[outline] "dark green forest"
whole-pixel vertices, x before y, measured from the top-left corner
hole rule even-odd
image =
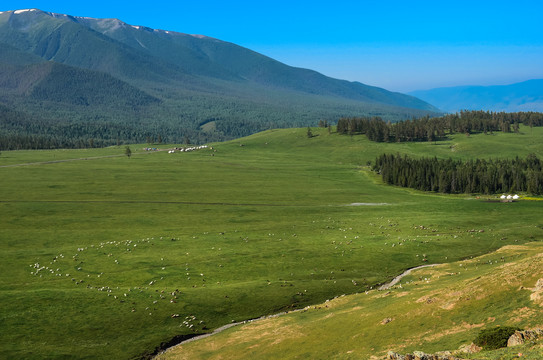
[[[133,143],[180,143],[184,142],[201,143],[226,140],[249,135],[256,132],[273,128],[300,127],[310,124],[334,124],[330,112],[322,111],[316,106],[311,113],[304,109],[289,108],[283,112],[269,104],[251,104],[233,101],[227,97],[214,97],[210,99],[192,96],[182,97],[163,106],[168,100],[160,101],[120,82],[110,81],[109,96],[80,96],[86,92],[79,90],[79,96],[63,98],[64,106],[60,108],[55,107],[58,102],[48,100],[57,95],[55,90],[37,86],[31,94],[33,101],[27,101],[24,111],[0,104],[0,150],[72,148],[100,147]],[[436,117],[426,116],[403,121],[401,114],[386,121],[381,116],[371,116],[379,113],[379,109],[369,109],[366,117],[343,117],[337,121],[337,133],[347,135],[365,134],[369,140],[380,142],[434,141],[445,139],[448,135],[462,133],[519,132],[519,123],[530,127],[543,125],[543,114],[535,112],[499,113],[480,111],[468,111]],[[118,98],[114,94],[127,92],[132,95],[128,102],[126,95]],[[352,112],[356,109],[344,109],[343,112]]]
[[[268,129],[315,125],[319,118],[331,121],[337,116],[360,114],[367,116],[381,116],[394,122],[411,117],[415,114],[427,114],[424,110],[397,108],[376,104],[363,103],[331,97],[315,97],[307,95],[268,90],[265,98],[255,95],[262,91],[261,86],[240,84],[238,88],[229,91],[219,88],[205,94],[197,91],[168,88],[167,84],[144,90],[106,74],[50,62],[21,67],[10,65],[0,66],[0,129],[0,150],[74,148],[97,147],[134,143],[180,143],[184,142],[199,143],[228,140],[245,136]]]
[[[317,125],[319,119],[324,119],[333,124],[338,116],[363,113],[368,116],[384,116],[394,122],[411,117],[413,112],[407,109],[394,115],[385,114],[381,106],[352,103],[352,107],[331,98],[310,99],[293,97],[289,99],[270,93],[270,99],[255,101],[244,100],[234,94],[213,94],[205,96],[179,92],[176,97],[157,100],[158,96],[144,94],[119,82],[111,81],[108,96],[88,94],[82,87],[69,96],[63,96],[67,91],[38,85],[22,103],[8,99],[3,104],[0,100],[0,150],[100,147],[134,143],[158,143],[160,138],[163,143],[183,143],[187,139],[193,144],[228,140],[245,136],[261,131],[276,128],[300,127]]]
[[[384,154],[377,158],[371,170],[380,174],[385,183],[425,191],[457,194],[462,193],[471,193],[490,194],[510,192],[524,192],[532,194],[543,194],[543,176],[541,160],[533,153],[525,159],[475,159],[464,162],[460,160],[429,158],[415,159],[400,155]],[[462,111],[462,112],[432,118],[428,116],[394,123],[385,121],[378,117],[341,118],[336,125],[338,134],[353,135],[365,134],[369,140],[379,142],[432,142],[446,139],[448,135],[502,132],[519,132],[520,124],[530,127],[543,126],[543,114],[535,112],[520,112],[514,113],[479,111]]]
[[[432,117],[426,116],[421,118],[403,121],[395,123],[387,122],[378,117],[341,118],[337,124],[337,133],[342,134],[365,134],[369,140],[379,142],[414,142],[443,140],[448,135],[462,133],[468,134],[477,133],[491,133],[499,131],[506,132],[519,132],[519,123],[528,126],[543,126],[543,113],[531,112],[520,112],[514,113],[479,111],[461,111],[460,113],[450,114],[439,117]]]
[[[538,195],[543,194],[543,182],[542,161],[534,154],[529,154],[525,160],[517,157],[513,159],[471,159],[467,161],[448,159],[426,158],[416,159],[403,155],[383,154],[376,159],[372,169],[381,175],[383,181],[388,184],[426,191],[457,194],[462,193],[471,193],[490,194],[523,192]]]

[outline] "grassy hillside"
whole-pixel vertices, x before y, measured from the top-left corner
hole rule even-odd
[[[365,165],[383,151],[423,155],[470,157],[524,156],[532,151],[543,157],[542,128],[521,128],[521,134],[457,136],[444,143],[377,144],[361,136],[340,136],[325,129],[312,129],[315,136],[308,139],[305,129],[272,130],[190,153],[147,152],[133,146],[133,157],[124,157],[124,147],[88,150],[26,151],[5,151],[0,154],[0,212],[0,249],[5,256],[0,268],[0,338],[6,358],[98,357],[103,358],[131,358],[149,351],[175,335],[201,333],[231,322],[315,304],[338,295],[364,292],[409,268],[422,264],[458,261],[493,251],[503,246],[542,240],[540,201],[523,201],[507,204],[488,202],[469,196],[445,196],[421,193],[382,185],[377,177],[365,170]]]
[[[470,344],[482,329],[505,325],[526,328],[541,327],[543,323],[541,312],[541,300],[531,301],[532,290],[537,280],[543,277],[542,243],[530,243],[525,245],[506,246],[488,255],[444,265],[416,270],[402,279],[400,283],[391,289],[382,291],[373,290],[365,293],[337,298],[322,304],[308,307],[302,311],[238,326],[208,338],[181,345],[166,352],[158,359],[245,359],[250,357],[260,359],[295,359],[300,358],[323,359],[383,359],[389,350],[402,354],[420,351],[431,353],[446,350],[458,350],[460,346]],[[462,358],[479,359],[517,359],[519,352],[524,354],[523,359],[540,359],[543,354],[541,346],[527,345],[506,350],[490,351],[469,355],[458,353]]]

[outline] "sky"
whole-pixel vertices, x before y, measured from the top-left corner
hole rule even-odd
[[[405,92],[441,87],[465,85],[502,85],[533,79],[543,78],[543,27],[541,23],[543,0],[492,1],[462,0],[448,1],[387,0],[269,1],[208,1],[204,0],[152,1],[127,1],[1,0],[0,11],[33,8],[70,15],[100,18],[117,18],[129,24],[185,33],[205,35],[246,47],[292,66],[313,69],[328,76],[385,88],[392,91]]]

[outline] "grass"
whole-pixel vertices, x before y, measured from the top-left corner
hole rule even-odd
[[[305,129],[272,130],[191,153],[143,152],[142,146],[132,146],[133,156],[101,157],[124,154],[124,146],[103,149],[1,152],[0,166],[7,165],[100,157],[94,159],[1,168],[0,207],[0,251],[4,254],[0,269],[0,338],[6,358],[133,358],[150,351],[175,335],[201,333],[231,322],[317,304],[338,295],[363,292],[415,265],[458,261],[490,252],[503,246],[541,240],[543,226],[539,201],[523,201],[506,204],[479,201],[473,196],[452,196],[422,193],[383,185],[364,165],[384,151],[424,155],[464,157],[481,156],[524,156],[531,151],[543,157],[542,129],[522,129],[522,134],[459,136],[442,143],[382,144],[368,142],[363,136],[340,136],[323,129],[313,129],[314,138],[307,138]],[[370,206],[345,206],[352,203],[385,204]]]
[[[532,344],[468,355],[455,350],[464,344],[470,344],[483,328],[492,328],[497,325],[517,326],[530,328],[543,325],[539,303],[530,300],[531,288],[543,274],[542,243],[532,243],[524,245],[507,246],[493,253],[467,260],[416,270],[402,280],[400,284],[387,291],[371,291],[359,294],[344,296],[279,317],[243,324],[207,338],[178,346],[161,355],[158,359],[244,359],[250,357],[261,359],[291,359],[300,358],[323,359],[382,359],[389,350],[404,354],[419,351],[430,353],[446,350],[457,351],[458,357],[474,359],[514,359],[521,352],[524,358],[535,359],[542,354],[540,345]]]

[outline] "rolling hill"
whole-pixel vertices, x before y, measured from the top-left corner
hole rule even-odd
[[[451,112],[455,112],[463,110],[487,110],[499,112],[503,111],[507,112],[530,111],[534,111],[539,112],[543,111],[543,79],[536,79],[508,85],[490,86],[467,86],[440,88],[410,92],[410,94],[433,104],[444,111]]]
[[[116,19],[96,19],[57,14],[34,9],[1,12],[0,20],[0,103],[27,118],[37,119],[42,124],[63,122],[73,124],[84,123],[89,130],[87,137],[97,136],[107,143],[114,140],[141,141],[161,135],[163,139],[178,142],[187,137],[197,142],[237,137],[268,128],[313,125],[322,119],[333,121],[340,117],[365,115],[380,116],[393,121],[438,112],[435,107],[414,97],[355,82],[334,79],[311,70],[292,67],[238,45],[205,36],[191,35],[130,25]],[[119,131],[100,130],[103,123],[114,125]],[[64,126],[63,132],[55,131],[57,136],[70,137],[69,130]],[[37,135],[26,128],[22,128],[17,135]],[[39,133],[52,133],[44,124]],[[54,94],[46,95],[42,89],[54,89]],[[136,101],[135,109],[123,107]],[[98,129],[93,126],[97,118],[101,124]],[[109,111],[118,106],[124,111]],[[78,140],[84,140],[85,134],[81,134]],[[212,125],[201,128],[206,122]]]

